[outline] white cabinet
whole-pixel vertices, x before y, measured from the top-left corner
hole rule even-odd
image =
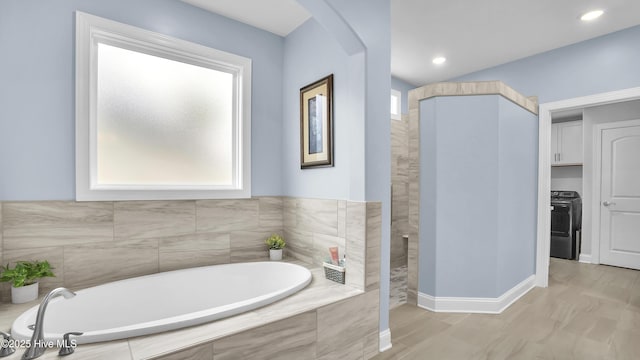
[[[570,122],[553,123],[551,130],[551,162],[552,166],[572,165],[582,165],[583,161],[583,128],[582,121],[568,121]]]

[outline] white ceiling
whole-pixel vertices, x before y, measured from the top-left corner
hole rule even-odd
[[[295,0],[180,0],[192,5],[256,27],[284,37],[308,19],[311,15]]]
[[[635,0],[392,0],[392,50],[391,59],[393,75],[415,85],[422,85],[451,78],[571,44],[640,24],[640,0]],[[601,18],[589,23],[578,20],[581,13],[598,8],[606,11]],[[447,62],[439,67],[431,63],[432,58],[441,54],[447,58]]]
[[[640,24],[640,0],[391,0],[392,20],[391,69],[392,75],[417,86],[448,79],[606,34]],[[309,18],[309,14],[294,0],[181,0],[194,5],[280,35],[285,36]],[[606,11],[601,18],[589,23],[582,22],[578,18],[582,13],[598,8]],[[431,63],[434,56],[445,56],[448,62],[438,66]]]

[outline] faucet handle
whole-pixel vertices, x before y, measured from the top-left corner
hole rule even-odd
[[[70,333],[65,333],[63,336],[63,342],[62,346],[59,351],[59,356],[66,356],[72,354],[75,350],[75,343],[73,344],[72,345],[69,339],[70,335],[77,336],[83,335],[83,332],[68,332]]]
[[[15,348],[13,346],[13,340],[11,336],[7,333],[0,331],[0,336],[2,336],[2,340],[0,340],[0,357],[5,357],[10,355],[14,353],[15,352]]]

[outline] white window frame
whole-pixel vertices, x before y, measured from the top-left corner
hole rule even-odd
[[[106,19],[76,11],[76,201],[148,200],[246,198],[251,196],[251,59]],[[149,54],[189,64],[216,69],[222,69],[233,74],[234,78],[235,98],[233,113],[233,182],[231,186],[174,185],[170,186],[156,185],[123,186],[119,187],[113,186],[104,187],[97,184],[97,58],[98,43],[103,43]]]
[[[396,109],[398,109],[398,113],[391,112],[391,119],[396,120],[401,120],[402,118],[402,109],[401,105],[402,101],[402,94],[399,90],[391,89],[391,96],[390,100],[395,102],[396,106]],[[395,97],[395,101],[394,101],[394,97]]]

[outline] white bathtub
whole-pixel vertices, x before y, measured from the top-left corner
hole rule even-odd
[[[306,287],[312,281],[310,270],[298,265],[280,262],[251,262],[210,266],[166,272],[123,280],[77,291],[77,296],[70,299],[59,297],[52,300],[47,307],[44,323],[45,340],[57,341],[67,332],[77,331],[85,333],[75,338],[78,344],[106,341],[156,333],[204,323],[241,313],[269,304],[288,296]],[[18,340],[30,339],[32,334],[27,326],[34,324],[38,305],[21,314],[14,322],[10,333]]]

